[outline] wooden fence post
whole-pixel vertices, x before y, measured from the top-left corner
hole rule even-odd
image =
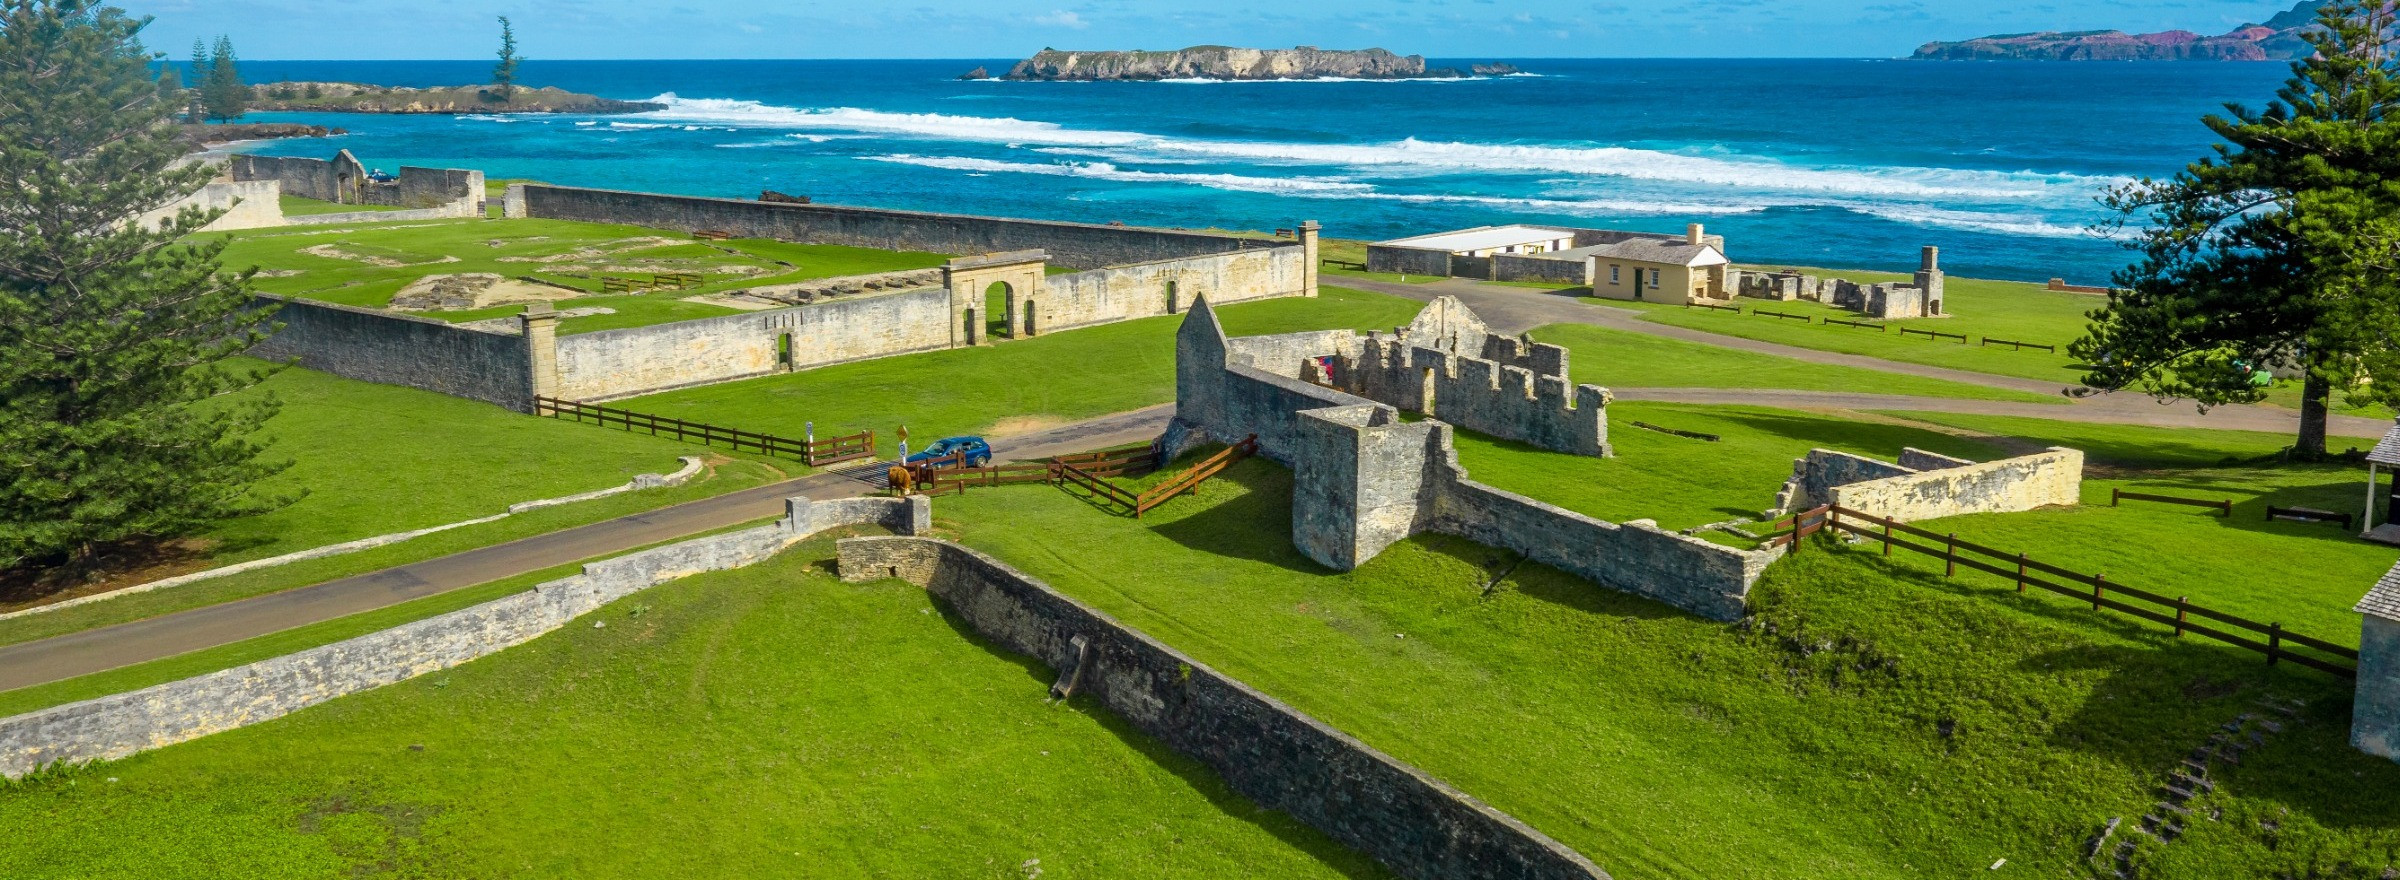
[[[2105,578],[2104,574],[2095,574],[2094,579],[2093,608],[2095,612],[2102,610],[2101,601],[2103,597]]]
[[[2017,563],[2015,586],[2018,593],[2022,594],[2025,589],[2025,576],[2027,556],[2024,552],[2019,553]]]
[[[1948,533],[1947,538],[1945,557],[1946,563],[1946,577],[1954,577],[1956,568],[1956,548],[1955,533]]]
[[[1883,544],[1882,549],[1883,555],[1888,559],[1891,555],[1892,548],[1891,537],[1891,527],[1890,522],[1888,519],[1883,522],[1882,533],[1882,538]]]
[[[2111,507],[2119,506],[2121,493],[2121,488],[2116,487],[2112,487],[2111,492]]]
[[[2176,626],[2174,634],[2178,637],[2184,636],[2185,631],[2186,615],[2189,605],[2188,596],[2178,596],[2177,601]]]
[[[2267,650],[2267,664],[2276,665],[2279,659],[2281,635],[2281,626],[2279,622],[2269,624],[2269,636]]]

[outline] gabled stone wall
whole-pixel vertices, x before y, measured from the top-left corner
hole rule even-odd
[[[1605,409],[1611,398],[1606,390],[1592,385],[1569,386],[1564,374],[1564,351],[1554,346],[1532,345],[1539,352],[1510,359],[1537,365],[1555,363],[1559,374],[1538,374],[1526,367],[1417,346],[1377,335],[1366,338],[1357,357],[1338,357],[1334,384],[1363,397],[1427,415],[1473,431],[1571,454],[1609,456]],[[1507,354],[1506,345],[1477,346]],[[1505,337],[1487,337],[1487,342],[1508,343]]]
[[[1830,503],[1866,514],[1907,522],[1973,513],[2018,512],[2048,506],[2069,506],[2079,503],[2084,456],[2079,450],[2057,447],[2041,452],[1982,464],[1914,449],[1903,449],[1900,465],[1831,450],[1817,449],[1795,462],[1793,475],[1778,496],[1776,512],[1791,512]]]

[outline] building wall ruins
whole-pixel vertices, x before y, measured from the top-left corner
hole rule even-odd
[[[1731,620],[1742,615],[1749,587],[1780,551],[1742,551],[1658,529],[1648,522],[1608,523],[1472,481],[1457,461],[1450,426],[1437,421],[1404,423],[1390,405],[1289,377],[1280,370],[1309,363],[1309,354],[1357,337],[1341,332],[1227,339],[1205,302],[1192,309],[1177,337],[1177,417],[1163,440],[1171,455],[1211,440],[1230,443],[1255,434],[1262,453],[1295,471],[1293,543],[1313,560],[1342,571],[1357,567],[1398,541],[1423,532],[1452,534],[1511,550],[1614,589],[1642,595],[1712,619]]]
[[[1734,287],[1738,296],[1782,301],[1803,300],[1820,302],[1860,313],[1864,317],[1886,320],[1944,316],[1945,277],[1938,264],[1938,248],[1929,245],[1921,250],[1920,266],[1911,282],[1861,283],[1834,277],[1820,277],[1803,273],[1742,270],[1735,272]]]
[[[1830,503],[1862,513],[1906,522],[1974,513],[2000,513],[2079,504],[2084,455],[2076,449],[2054,448],[2041,452],[1982,464],[1914,449],[1904,450],[1898,464],[1817,448],[1794,463],[1793,475],[1777,498],[1778,511],[1791,512]]]
[[[1587,859],[1530,827],[1405,764],[984,554],[939,539],[908,537],[841,540],[839,570],[845,581],[873,581],[893,576],[921,586],[980,635],[1008,650],[1035,658],[1059,673],[1054,695],[1086,695],[1150,736],[1212,768],[1234,790],[1265,808],[1281,811],[1372,857],[1401,876],[1415,878],[1502,877],[1524,880],[1591,880],[1608,876]]]
[[[570,400],[598,401],[858,360],[949,347],[950,295],[940,287],[913,291],[838,299],[795,307],[564,336],[556,339],[556,396]]]
[[[522,411],[532,407],[534,354],[526,336],[479,331],[439,321],[362,308],[260,295],[262,303],[280,307],[273,320],[283,326],[249,352],[253,356],[271,360],[294,360],[301,366],[358,380],[410,387],[493,403]]]

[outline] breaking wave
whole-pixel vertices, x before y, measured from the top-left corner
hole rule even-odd
[[[1280,194],[1363,193],[1373,188],[1367,184],[1307,177],[1270,178],[1223,174],[1155,172],[1122,169],[1105,162],[1066,163],[1017,163],[962,157],[946,157],[897,154],[861,157],[869,160],[924,167],[980,173],[1016,173],[1073,177],[1123,182],[1166,183],[1184,183],[1226,190]]]

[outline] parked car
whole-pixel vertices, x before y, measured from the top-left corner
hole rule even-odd
[[[963,453],[965,467],[983,467],[989,464],[991,457],[991,450],[987,442],[979,436],[962,436],[941,439],[906,458],[904,464],[913,469],[921,469]]]

